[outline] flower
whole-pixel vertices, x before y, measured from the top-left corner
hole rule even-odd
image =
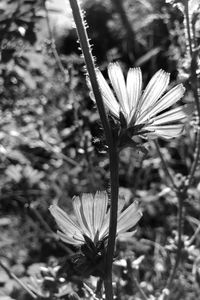
[[[98,81],[104,102],[107,108],[116,119],[121,119],[121,114],[132,135],[139,135],[145,138],[150,136],[150,138],[161,137],[167,139],[179,136],[182,132],[184,128],[184,123],[193,110],[194,104],[189,104],[184,105],[174,108],[169,108],[181,99],[185,91],[185,89],[182,84],[177,85],[164,94],[169,83],[170,74],[160,69],[151,79],[143,93],[142,90],[142,74],[140,68],[130,68],[128,72],[126,82],[125,81],[123,73],[119,63],[110,63],[108,67],[108,74],[114,93],[99,70],[96,71]]]
[[[69,215],[56,205],[52,205],[49,209],[55,220],[59,228],[58,235],[63,242],[77,246],[81,247],[83,245],[88,243],[88,241],[93,244],[94,247],[98,245],[100,241],[105,241],[107,239],[109,231],[109,217],[110,215],[108,207],[108,196],[105,190],[101,192],[97,192],[94,196],[91,194],[83,194],[82,197],[74,197],[73,202],[73,207],[75,216],[75,220],[70,217]],[[130,206],[123,210],[125,202],[121,199],[119,202],[117,226],[117,235],[124,235],[129,236],[135,234],[133,228],[138,222],[142,215],[141,211],[138,206],[138,202],[134,201]]]

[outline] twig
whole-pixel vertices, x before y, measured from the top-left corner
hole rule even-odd
[[[50,23],[48,10],[46,6],[46,0],[43,0],[45,12],[46,16],[47,26],[49,34],[50,41],[51,45],[51,49],[54,57],[59,69],[63,76],[65,82],[68,82],[68,73],[65,69],[59,56],[57,51],[55,43],[55,38],[54,40],[53,34]]]
[[[83,281],[83,285],[90,295],[91,295],[92,299],[97,300],[98,300],[98,299],[95,294],[93,290],[85,283]]]
[[[29,206],[29,207],[34,214],[35,216],[46,230],[46,231],[50,232],[52,237],[58,242],[59,242],[59,240],[58,236],[54,233],[48,224],[43,218],[38,210],[32,205]],[[71,254],[69,255],[73,254],[73,251],[71,250],[67,247],[61,242],[62,243],[59,243],[59,245],[62,249],[66,251],[66,253]]]
[[[39,136],[41,140],[44,144],[46,148],[50,150],[54,155],[61,159],[62,159],[73,166],[78,166],[79,164],[79,163],[75,161],[71,158],[67,156],[61,152],[57,152],[53,149],[55,148],[45,140],[43,133],[40,127],[38,127],[38,130]]]
[[[164,172],[166,173],[166,178],[167,176],[170,180],[172,186],[174,190],[177,190],[177,187],[174,181],[172,176],[169,171],[168,168],[167,164],[160,150],[160,147],[156,139],[155,142],[154,141],[156,148],[157,152],[161,160]]]
[[[186,23],[187,37],[188,35],[189,48],[191,59],[193,55],[192,43],[192,40],[190,26],[189,8],[188,3],[190,1],[186,0],[184,1],[185,9],[185,13]]]
[[[198,126],[197,131],[195,137],[195,156],[188,178],[188,186],[190,186],[192,180],[198,165],[200,157],[200,103],[199,99],[198,90],[200,90],[200,88],[198,84],[198,79],[196,71],[198,67],[197,64],[197,59],[198,49],[194,50],[192,46],[193,42],[194,42],[195,45],[195,41],[193,41],[192,42],[191,32],[191,28],[188,3],[188,0],[184,1],[185,8],[185,12],[186,26],[188,38],[190,52],[191,60],[191,77],[192,89],[194,96],[196,106],[198,115]]]
[[[163,257],[166,257],[167,256],[167,252],[163,246],[162,246],[158,243],[154,241],[149,240],[144,238],[142,238],[140,242],[142,242],[140,243],[146,242],[151,245],[153,245],[153,247],[157,247],[160,251],[162,253]]]
[[[128,273],[131,277],[131,279],[136,287],[140,293],[143,300],[148,300],[148,298],[144,291],[143,290],[140,286],[140,285],[135,275],[134,274],[131,264],[131,260],[129,259],[127,259],[127,267]]]
[[[196,141],[194,157],[195,157],[191,167],[190,172],[188,176],[188,188],[191,184],[194,176],[199,163],[200,157],[200,126],[198,126],[196,136]]]
[[[136,39],[134,30],[133,29],[125,10],[124,6],[123,1],[119,0],[111,0],[112,3],[115,8],[121,19],[122,24],[126,32],[126,39],[129,43],[130,41],[131,49],[130,53],[132,57],[130,57],[132,61],[135,57],[134,56],[134,52],[137,53],[139,49],[140,46]]]
[[[181,257],[182,245],[183,245],[182,241],[183,223],[182,225],[183,217],[183,202],[186,197],[186,195],[179,192],[178,197],[178,241],[176,255],[175,259],[175,263],[171,271],[171,273],[168,279],[166,286],[163,291],[169,291],[169,293],[165,293],[164,297],[163,295],[163,300],[165,300],[169,299],[170,295],[170,293],[174,279],[176,275],[177,270],[180,262]]]
[[[29,287],[25,285],[14,273],[9,270],[10,269],[1,262],[3,261],[0,261],[0,266],[5,270],[9,277],[14,279],[19,285],[27,291],[32,298],[37,299],[38,297],[28,288]]]
[[[198,235],[200,231],[200,223],[192,236],[188,241],[188,246],[192,244]]]

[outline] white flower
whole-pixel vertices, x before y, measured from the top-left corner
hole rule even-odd
[[[160,70],[152,77],[143,93],[142,90],[142,74],[140,68],[130,68],[128,72],[126,82],[120,66],[118,63],[111,63],[108,67],[108,74],[114,93],[99,70],[96,71],[98,81],[104,102],[109,111],[118,119],[120,119],[120,112],[122,113],[126,121],[128,128],[132,127],[134,132],[134,127],[137,134],[146,137],[154,138],[158,136],[167,139],[179,136],[182,132],[184,128],[184,123],[193,110],[194,105],[190,104],[181,106],[167,110],[167,109],[180,100],[186,90],[181,83],[164,94],[169,83],[170,74],[162,70]]]
[[[80,246],[86,243],[86,238],[90,239],[95,246],[99,241],[105,240],[108,236],[109,230],[109,219],[110,213],[108,207],[108,196],[106,192],[103,192],[97,192],[94,196],[91,194],[83,194],[82,197],[74,197],[73,202],[73,207],[76,220],[72,219],[69,215],[56,205],[52,205],[49,209],[55,220],[59,228],[58,235],[60,239],[69,244],[72,244],[76,246]],[[125,201],[120,200],[119,204],[117,226],[117,235],[122,235],[130,236],[134,234],[133,228],[138,222],[142,215],[137,202],[133,202],[130,206],[123,210]]]

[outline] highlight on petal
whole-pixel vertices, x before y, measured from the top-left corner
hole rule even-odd
[[[127,75],[127,79],[126,84],[128,97],[129,109],[132,115],[134,114],[136,108],[141,95],[142,87],[142,74],[140,68],[130,68]],[[131,118],[133,116],[128,116]]]
[[[119,104],[115,98],[114,94],[113,93],[105,79],[102,74],[99,70],[96,70],[96,74],[98,82],[100,87],[100,91],[101,91],[104,102],[106,106],[112,113],[115,117],[119,117],[119,114],[120,108]]]
[[[85,217],[83,221],[82,206],[81,202],[80,197],[75,197],[77,196],[73,197],[73,207],[77,221],[79,225],[86,236],[90,237],[90,231],[88,229],[87,224],[85,220]]]
[[[174,125],[167,125],[149,126],[145,127],[145,129],[150,131],[150,133],[148,133],[148,136],[152,138],[155,138],[159,136],[165,139],[170,139],[178,136],[183,133],[184,129],[184,125],[182,124],[176,124]]]
[[[69,235],[62,233],[64,232],[58,231],[57,232],[57,233],[60,239],[65,243],[75,245],[75,246],[79,246],[80,244],[84,244],[85,242],[84,237],[83,239],[83,235],[81,238],[77,238],[73,235],[71,238]]]
[[[117,63],[110,63],[108,67],[108,75],[116,95],[122,108],[124,113],[128,116],[130,111],[129,107],[127,91],[124,76],[122,70],[119,64]]]
[[[81,210],[81,211],[83,222],[84,220],[86,225],[87,223],[87,227],[90,233],[91,240],[93,240],[95,235],[94,231],[93,220],[93,208],[94,202],[93,195],[88,193],[89,194],[86,194],[84,193],[81,198],[81,205],[82,203]]]
[[[105,191],[101,192],[97,191],[94,197],[94,210],[93,214],[94,230],[95,232],[100,231],[101,228],[106,214],[108,203],[108,196],[106,192]]]
[[[185,90],[185,89],[182,84],[180,84],[176,86],[164,95],[158,102],[154,104],[155,105],[148,110],[150,111],[144,111],[142,115],[137,119],[137,123],[142,123],[153,116],[157,115],[157,114],[173,105],[183,97]]]
[[[81,237],[81,229],[66,213],[56,205],[51,205],[49,209],[51,213],[54,217],[56,222],[60,228],[61,228],[64,233],[69,233],[69,234],[77,232]]]
[[[162,96],[166,89],[169,83],[170,75],[170,74],[162,70],[159,70],[151,79],[146,88],[142,96],[139,108],[142,112],[143,109],[147,109],[156,103],[158,99]]]
[[[117,225],[117,234],[121,234],[127,231],[135,226],[142,216],[142,213],[140,209],[137,201],[135,201],[119,215]]]
[[[192,103],[190,104],[185,104],[187,105],[177,107],[166,112],[157,116],[154,118],[153,119],[152,125],[160,125],[167,124],[175,122],[182,122],[188,118],[190,116],[191,116],[194,110],[194,104]],[[151,123],[151,120],[150,121]]]

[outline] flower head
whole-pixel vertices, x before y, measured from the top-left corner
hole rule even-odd
[[[59,228],[58,235],[60,239],[69,244],[72,244],[79,247],[85,244],[89,241],[95,246],[100,242],[105,240],[108,236],[109,228],[109,222],[108,195],[104,190],[103,192],[97,192],[94,196],[91,194],[83,194],[82,197],[74,197],[73,202],[73,207],[75,216],[75,220],[70,217],[69,215],[56,205],[52,205],[50,208],[50,211],[54,218]],[[117,235],[127,235],[129,236],[134,234],[133,228],[141,218],[142,214],[140,210],[136,201],[132,203],[129,207],[123,210],[125,202],[121,200],[119,203],[118,215],[117,228]]]
[[[89,276],[87,275],[101,276],[104,274],[105,268],[104,266],[107,241],[109,230],[109,219],[110,215],[108,207],[108,196],[106,192],[98,192],[94,195],[90,194],[83,194],[82,197],[74,197],[73,204],[75,219],[71,217],[56,205],[50,206],[50,211],[60,229],[58,234],[62,241],[80,247],[80,252],[73,255],[67,263],[70,274],[78,274],[81,276]],[[134,234],[134,227],[142,216],[141,212],[136,201],[129,206],[128,208],[124,209],[124,201],[119,200],[119,204],[117,226],[117,235],[124,235],[129,237]]]
[[[96,73],[103,99],[104,102],[107,108],[116,119],[121,119],[121,114],[132,134],[133,135],[139,135],[143,137],[147,137],[154,138],[158,136],[167,139],[179,136],[182,132],[184,127],[184,123],[193,110],[193,104],[189,104],[173,108],[169,108],[181,99],[184,93],[185,89],[182,84],[177,85],[166,93],[165,92],[169,83],[170,74],[160,69],[151,79],[143,93],[142,90],[142,74],[140,68],[130,68],[128,72],[126,82],[121,68],[118,63],[110,63],[108,69],[108,74],[114,93],[99,70]]]

